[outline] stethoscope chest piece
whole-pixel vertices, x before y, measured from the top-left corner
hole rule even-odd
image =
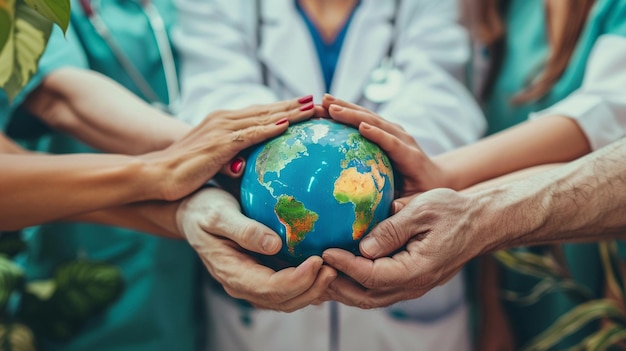
[[[383,103],[388,101],[395,97],[400,91],[404,82],[404,76],[402,72],[393,65],[391,58],[385,58],[378,67],[371,72],[368,82],[364,90],[364,96],[370,101],[376,103]]]

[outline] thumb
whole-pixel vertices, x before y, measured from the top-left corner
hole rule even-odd
[[[409,240],[413,236],[410,223],[410,217],[399,214],[393,216],[378,224],[360,243],[360,250],[363,256],[371,259],[375,259],[389,254],[403,247]]]
[[[280,236],[272,230],[261,223],[247,217],[239,211],[224,209],[219,217],[220,222],[215,229],[209,228],[211,233],[232,240],[244,249],[266,255],[274,255],[280,250],[282,243]]]

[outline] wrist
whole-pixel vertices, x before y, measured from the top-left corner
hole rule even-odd
[[[438,174],[438,187],[453,189],[453,190],[463,190],[462,181],[463,170],[458,167],[459,164],[452,153],[447,153],[432,158],[432,162],[439,171]]]

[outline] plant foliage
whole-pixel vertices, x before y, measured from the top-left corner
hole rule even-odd
[[[11,102],[30,80],[36,72],[38,63],[45,49],[53,24],[56,24],[65,32],[69,24],[70,14],[70,0],[0,0],[0,87],[4,89]]]

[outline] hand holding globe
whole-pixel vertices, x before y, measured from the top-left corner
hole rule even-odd
[[[283,241],[283,246],[277,257],[291,264],[298,264],[313,255],[321,255],[326,248],[343,248],[357,255],[359,240],[378,223],[388,217],[394,192],[393,172],[390,161],[380,148],[360,135],[357,129],[326,119],[314,119],[292,125],[284,134],[255,147],[248,158],[241,186],[241,203],[245,215],[266,225],[279,233]]]

